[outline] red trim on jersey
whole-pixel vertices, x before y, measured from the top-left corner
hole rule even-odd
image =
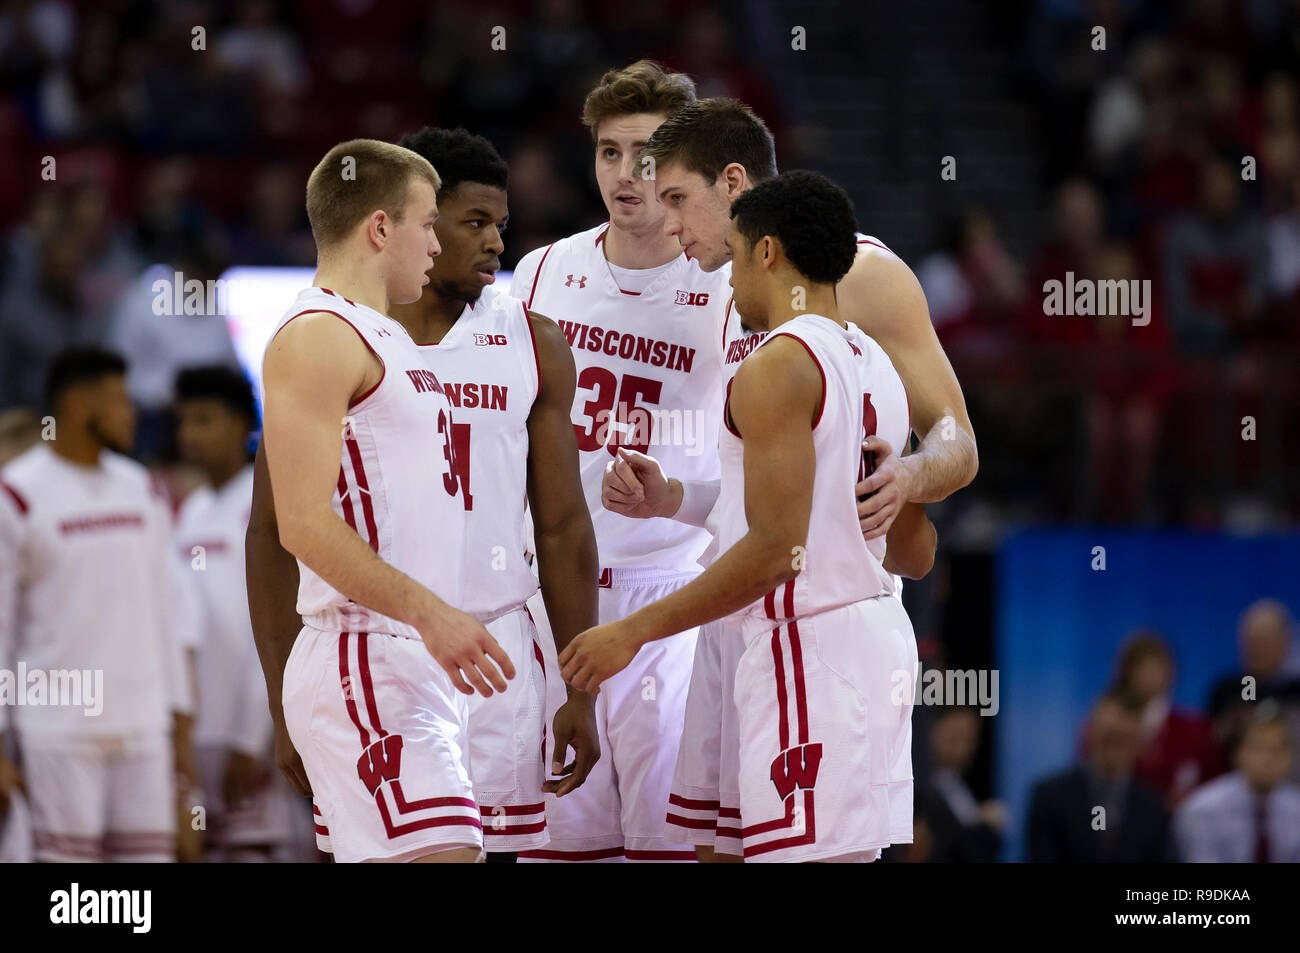
[[[724,353],[724,363],[726,359],[726,353],[727,331],[730,316],[734,303],[734,293],[729,299],[724,315],[724,323],[722,331],[722,346]]]
[[[713,830],[716,826],[716,818],[689,818],[669,812],[665,819],[666,823],[686,829],[692,829]]]
[[[729,432],[739,439],[743,439],[738,431],[734,427],[730,412],[730,398],[732,385],[734,382],[734,377],[727,382],[724,398],[724,424]]]
[[[635,292],[629,291],[620,288],[618,289],[622,294],[634,296],[639,296],[642,292]]]
[[[538,378],[538,393],[540,393],[542,378],[540,364],[540,355],[538,349],[534,330],[531,317],[527,306],[520,302],[524,313],[524,318],[525,324],[528,329],[530,338],[532,345]]]
[[[796,620],[789,623],[791,663],[794,674],[794,682],[798,731],[798,744],[807,745],[809,738],[808,725],[808,708],[803,673],[802,648]],[[792,600],[793,590],[792,586],[787,596],[787,605],[792,616]]]
[[[378,733],[381,739],[389,733],[381,726],[376,702],[372,678],[369,666],[368,653],[368,641],[369,633],[360,633],[358,644],[358,665],[360,672],[364,699],[371,725]]]
[[[547,257],[554,246],[554,241],[546,249],[539,263],[535,273],[532,288],[527,303],[527,308],[531,310],[541,271]]]
[[[17,490],[7,483],[0,481],[0,486],[9,496],[13,501],[21,515],[25,515],[29,508],[27,503]]]
[[[714,800],[709,800],[689,799],[670,792],[669,803],[676,806],[691,810],[717,810],[720,805],[720,801]]]
[[[358,444],[354,436],[348,436],[345,441],[353,467],[354,473],[358,488],[363,513],[369,537],[370,546],[374,552],[378,553],[379,547],[377,528],[368,484]]]
[[[742,817],[739,808],[720,808],[718,814],[720,818],[736,819],[738,820]]]
[[[550,849],[543,849],[520,851],[517,856],[530,859],[572,861],[576,862],[597,860],[615,857],[624,856],[624,849],[619,847],[585,851],[569,851]]]
[[[482,828],[484,835],[521,835],[539,833],[545,830],[547,826],[544,819],[533,824],[509,826],[501,828],[487,827]]]
[[[629,849],[624,851],[627,860],[658,861],[697,861],[697,855],[692,851],[650,850],[633,850]]]
[[[498,810],[502,811],[505,816],[514,816],[538,814],[544,812],[544,803],[540,802],[535,804],[511,806],[494,806],[480,805],[480,811],[482,815],[491,815]]]
[[[869,244],[887,251],[893,251],[877,240],[867,237],[856,240],[858,245],[865,244]]]
[[[910,447],[910,436],[912,432],[910,405],[910,395],[907,390],[906,384],[904,382],[903,385],[904,393],[908,417],[907,440]],[[900,384],[902,379],[900,375]]]
[[[773,630],[771,641],[771,647],[774,663],[774,671],[779,717],[778,724],[779,750],[783,751],[790,747],[789,742],[789,728],[787,706],[788,699],[785,678],[783,654],[780,644],[780,627]]]
[[[595,246],[599,246],[604,238],[612,223],[607,223],[597,236],[594,243]]]
[[[396,779],[389,783],[400,813],[443,807],[457,807],[476,808],[477,804],[473,799],[453,796],[436,797],[420,799],[412,802],[407,802],[402,792],[400,779]]]
[[[315,833],[320,834],[318,835],[328,836],[329,832],[327,828],[319,824],[315,824]]]
[[[356,303],[353,301],[329,289],[321,287],[321,290],[332,296],[338,297],[345,301],[351,306],[356,307]]]
[[[313,802],[313,811],[316,816],[323,816],[317,805]]]
[[[765,345],[778,336],[787,336],[799,342],[805,349],[816,364],[822,379],[822,394],[817,413],[812,425],[814,430],[819,423],[824,411],[827,390],[825,373],[819,360],[808,343],[798,336],[788,332],[779,330],[768,336],[761,346]]]
[[[357,707],[355,701],[352,682],[349,674],[348,659],[348,640],[351,633],[345,632],[340,634],[339,645],[339,664],[340,684],[349,716],[359,732],[360,743],[363,749],[369,747],[370,739],[368,730],[361,724]]]
[[[350,497],[343,467],[341,463],[337,490],[339,494],[345,520],[347,524],[354,532],[358,532],[355,517],[355,512]]]
[[[386,364],[375,349],[350,320],[337,312],[320,308],[312,308],[297,313],[288,318],[272,335],[271,341],[290,323],[297,318],[305,314],[320,313],[331,314],[348,325],[358,336],[362,342],[381,364],[381,377],[375,384],[358,398],[349,402],[349,410],[363,402],[374,393],[383,382],[386,375]]]
[[[392,839],[421,830],[437,827],[457,825],[471,826],[483,830],[480,819],[457,815],[447,815],[428,818],[399,825],[394,825],[386,803],[381,797],[377,796],[376,801],[388,838]],[[392,786],[396,788],[398,782],[392,782]]]

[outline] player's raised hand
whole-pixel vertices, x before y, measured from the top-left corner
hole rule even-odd
[[[579,691],[596,694],[601,683],[626,667],[632,660],[639,648],[626,625],[622,621],[596,626],[581,633],[572,640],[559,655],[559,661],[564,681]]]
[[[475,690],[485,697],[491,696],[494,690],[504,692],[507,688],[506,679],[514,679],[515,669],[507,654],[482,624],[468,614],[442,603],[431,624],[417,627],[430,653],[448,674],[456,688],[464,694],[473,694]]]
[[[602,483],[602,504],[607,510],[634,518],[648,518],[667,515],[663,511],[670,501],[669,484],[656,458],[619,446],[615,459],[607,466]]]
[[[578,787],[585,781],[601,754],[592,696],[581,693],[572,693],[556,713],[553,724],[554,754],[550,774],[559,776],[543,782],[542,791],[562,797]],[[562,762],[570,746],[574,751],[574,760],[566,765]]]
[[[874,459],[874,471],[856,485],[855,492],[858,499],[858,514],[863,537],[868,540],[884,537],[910,495],[909,474],[887,442],[875,436],[870,436],[862,443],[863,451]]]

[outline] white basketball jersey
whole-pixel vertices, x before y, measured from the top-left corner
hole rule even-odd
[[[523,605],[538,590],[538,580],[526,560],[527,540],[525,507],[529,440],[527,421],[539,391],[540,366],[532,330],[523,302],[500,289],[487,285],[477,303],[468,305],[441,342],[419,348],[442,384],[455,413],[452,435],[457,470],[453,477],[466,518],[462,609],[485,622]]]
[[[864,473],[861,444],[866,435],[874,434],[900,447],[910,427],[905,390],[885,351],[853,325],[845,329],[822,315],[804,314],[785,323],[766,337],[790,336],[802,342],[817,363],[823,378],[823,404],[814,425],[815,475],[810,519],[802,570],[794,581],[786,583],[737,614],[747,631],[766,629],[781,621],[805,617],[893,591],[892,579],[883,567],[885,539],[864,541],[857,520],[854,487]],[[729,549],[747,533],[742,439],[726,426],[720,439],[722,487],[715,513],[721,550]]]
[[[10,682],[8,698],[0,694],[0,731],[11,716],[23,735],[106,736],[167,729],[172,664],[179,659],[177,639],[191,640],[193,619],[177,614],[171,582],[175,568],[170,558],[171,519],[164,498],[151,488],[151,479],[143,465],[105,450],[96,466],[82,466],[64,458],[42,442],[11,461],[0,473],[0,671],[33,673]],[[59,692],[60,685],[76,694],[75,704]]]
[[[347,322],[380,360],[384,369],[380,382],[351,406],[342,425],[344,438],[337,485],[332,500],[333,508],[379,557],[459,609],[463,602],[461,576],[465,512],[459,493],[451,407],[443,387],[421,351],[398,321],[325,289],[314,287],[302,290],[275,332],[303,313],[328,312]],[[329,585],[300,559],[298,609],[307,625],[330,632],[378,632],[420,639],[414,627],[359,605]]]
[[[188,495],[180,508],[174,535],[179,561],[193,582],[199,606],[202,631],[196,662],[199,689],[193,734],[196,745],[230,747],[249,752],[266,751],[273,729],[265,707],[266,690],[248,612],[244,543],[251,507],[253,468],[250,463],[218,489],[203,485]]]
[[[697,560],[710,542],[707,530],[665,519],[638,522],[603,509],[600,486],[605,468],[621,445],[655,456],[667,474],[685,480],[714,480],[719,474],[715,449],[724,387],[721,348],[725,309],[730,296],[728,269],[705,274],[695,261],[679,256],[638,294],[618,288],[601,246],[608,224],[560,240],[526,255],[515,272],[511,293],[525,301],[529,309],[555,320],[572,346],[577,372],[577,385],[572,415],[579,448],[583,484],[596,535],[602,567],[645,567],[698,572]]]

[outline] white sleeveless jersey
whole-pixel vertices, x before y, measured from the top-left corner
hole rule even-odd
[[[313,287],[301,291],[275,332],[303,313],[328,311],[348,323],[380,360],[384,369],[380,382],[351,406],[343,425],[343,443],[338,480],[332,500],[333,508],[379,557],[455,607],[463,605],[461,571],[465,518],[456,475],[452,410],[440,382],[421,351],[398,321],[321,288]],[[332,587],[300,560],[298,609],[306,624],[325,631],[378,632],[419,639],[416,628],[358,604]]]
[[[602,567],[651,567],[682,571],[699,571],[698,559],[710,541],[708,530],[665,519],[633,521],[602,508],[600,496],[602,477],[619,444],[657,457],[667,474],[685,480],[716,480],[719,475],[716,445],[724,387],[721,350],[724,318],[730,294],[728,268],[709,274],[682,254],[639,294],[621,290],[614,281],[601,245],[608,224],[560,240],[526,255],[515,272],[511,292],[532,310],[556,321],[572,347],[577,371],[577,385],[572,415],[579,448],[583,484],[596,535]]]
[[[804,314],[789,321],[767,336],[768,341],[783,334],[801,341],[818,364],[823,378],[823,403],[814,426],[815,474],[810,520],[802,570],[797,577],[736,614],[747,631],[770,628],[777,622],[804,617],[894,591],[891,577],[884,569],[885,539],[864,542],[857,521],[854,486],[865,474],[861,444],[866,435],[875,434],[900,447],[910,427],[905,389],[884,350],[852,324],[847,330],[822,315]],[[736,544],[748,532],[744,503],[743,441],[727,426],[719,441],[723,484],[715,514],[722,552]]]
[[[440,343],[419,347],[444,388],[456,415],[452,431],[456,471],[452,476],[466,519],[462,609],[487,622],[520,606],[538,590],[538,580],[526,560],[527,540],[525,507],[529,437],[526,423],[539,390],[540,364],[530,323],[523,302],[490,284],[475,304],[468,305]]]

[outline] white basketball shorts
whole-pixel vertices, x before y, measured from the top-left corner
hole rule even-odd
[[[482,823],[470,780],[467,738],[468,697],[457,691],[421,641],[374,633],[332,632],[303,628],[285,667],[283,697],[286,727],[304,765],[315,797],[317,838],[329,846],[338,862],[382,861],[405,862],[448,848],[482,848]]]
[[[469,697],[469,737],[471,776],[481,814],[486,850],[508,852],[546,845],[548,839],[542,785],[545,779],[546,693],[545,663],[535,625],[528,609],[522,606],[486,624],[486,628],[509,656],[517,672],[505,691],[486,698],[477,694]]]
[[[898,599],[878,597],[746,635],[746,647],[737,669],[735,693],[740,729],[740,786],[744,858],[748,862],[869,861],[891,842],[890,779],[904,722],[910,719],[911,682],[901,686],[891,673],[906,670],[911,624]]]

